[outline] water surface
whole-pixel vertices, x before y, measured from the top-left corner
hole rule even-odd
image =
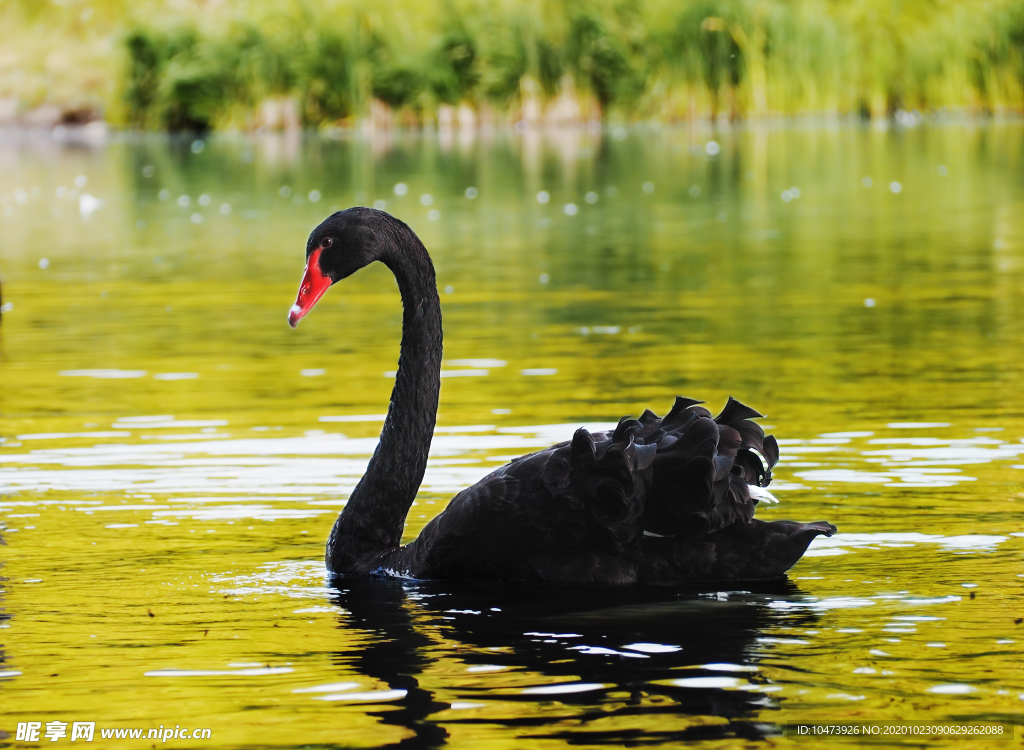
[[[341,139],[221,136],[202,142],[143,137],[84,147],[22,137],[0,144],[0,267],[6,308],[0,328],[0,523],[5,544],[0,619],[1,729],[12,734],[18,721],[96,721],[98,727],[208,726],[217,747],[355,746],[500,747],[739,745],[780,734],[788,723],[912,719],[1013,721],[1024,708],[1024,492],[1024,170],[1024,125],[996,123],[885,130],[850,127],[491,135],[382,135]],[[832,521],[842,534],[817,542],[784,583],[706,590],[665,587],[609,591],[401,581],[327,581],[322,543],[375,445],[393,380],[401,322],[398,290],[384,268],[371,268],[333,288],[295,332],[284,321],[300,279],[306,234],[334,207],[379,202],[421,235],[437,266],[447,336],[438,435],[405,538],[412,539],[453,494],[509,458],[649,407],[664,414],[676,393],[704,399],[716,410],[730,394],[760,409],[783,448],[773,487],[782,504],[758,509],[760,518]]]

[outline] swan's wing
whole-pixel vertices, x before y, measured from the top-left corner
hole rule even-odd
[[[778,460],[778,444],[752,420],[762,415],[731,398],[717,418],[693,400],[679,397],[670,411],[662,418],[648,410],[638,419],[623,418],[614,431],[592,434],[579,430],[570,445],[569,501],[588,508],[593,521],[606,531],[609,544],[616,549],[628,548],[644,535],[663,536],[713,532],[737,522],[748,523],[753,517],[755,504],[773,499],[764,488],[771,480],[771,469]]]
[[[663,419],[648,410],[638,419],[623,418],[615,430],[591,434],[581,427],[570,441],[518,459],[496,470],[452,499],[447,509],[424,528],[418,547],[431,550],[431,569],[441,578],[445,571],[436,570],[439,560],[462,561],[501,558],[495,551],[509,542],[517,558],[530,559],[532,554],[585,552],[615,555],[639,545],[644,535],[667,537],[716,531],[734,523],[750,521],[758,496],[752,496],[750,486],[765,487],[778,454],[777,444],[750,420],[761,415],[731,399],[721,414],[714,418],[694,400],[680,398]]]
[[[771,481],[771,470],[778,460],[778,445],[773,436],[765,436],[761,427],[752,421],[762,415],[731,398],[717,418],[693,400],[678,398],[672,409],[663,419],[647,411],[638,421],[641,427],[631,427],[640,439],[658,445],[654,466],[653,478],[648,488],[643,517],[645,531],[667,536],[682,533],[715,531],[737,522],[749,522],[753,517],[755,504],[771,497],[763,488]]]
[[[519,459],[498,469],[454,497],[445,510],[426,525],[415,542],[407,547],[407,567],[417,577],[438,578],[502,578],[538,580],[555,579],[560,564],[551,560],[562,552],[583,549],[588,527],[580,522],[579,502],[565,495],[570,475],[566,443]]]
[[[442,514],[437,517],[424,529],[424,533],[447,538],[460,537],[463,544],[471,537],[493,538],[515,534],[521,543],[530,547],[547,549],[557,540],[564,544],[566,534],[578,526],[572,517],[579,504],[568,491],[571,473],[566,442],[542,451],[520,457],[501,467],[456,495]]]

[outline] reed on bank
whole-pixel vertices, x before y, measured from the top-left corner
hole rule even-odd
[[[572,123],[601,119],[674,121],[707,118],[764,118],[805,114],[887,116],[899,110],[959,109],[975,112],[1024,111],[1024,0],[713,0],[398,0],[385,4],[363,0],[228,0],[62,1],[46,7],[23,0],[0,0],[8,28],[20,27],[26,33],[6,35],[0,46],[0,98],[18,97],[23,110],[60,96],[101,112],[113,123],[153,129],[316,127],[351,124],[367,118],[379,124],[425,124],[470,127],[484,121]],[[11,60],[22,58],[18,73],[10,71]]]

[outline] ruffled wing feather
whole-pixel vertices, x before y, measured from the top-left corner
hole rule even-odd
[[[751,521],[758,499],[752,498],[747,485],[768,486],[771,468],[778,459],[778,446],[753,420],[761,415],[732,398],[716,418],[698,401],[679,397],[664,418],[646,410],[639,419],[623,418],[613,431],[592,433],[581,427],[571,441],[516,459],[458,495],[449,506],[448,519],[436,519],[443,528],[459,519],[477,529],[500,503],[507,533],[514,532],[533,549],[590,549],[616,555],[636,545],[644,535],[665,536],[713,532],[734,523]],[[445,537],[459,530],[448,527]],[[519,521],[532,527],[518,529]],[[423,533],[433,536],[430,526]]]

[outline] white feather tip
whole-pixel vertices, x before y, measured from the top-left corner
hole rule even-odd
[[[765,502],[770,504],[779,502],[780,501],[765,488],[754,485],[748,485],[748,489],[751,497],[756,500]]]

